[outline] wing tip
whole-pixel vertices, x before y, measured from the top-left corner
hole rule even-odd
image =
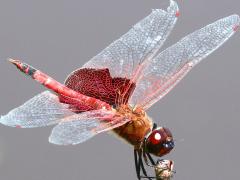
[[[10,62],[14,61],[14,59],[9,57],[5,59]]]
[[[7,115],[0,115],[0,124],[7,125],[6,119],[4,117]]]
[[[235,18],[239,23],[240,21],[240,16],[237,14],[233,14],[228,17],[230,17]]]
[[[71,146],[78,145],[80,143],[82,142],[75,142],[77,143],[71,142],[69,142],[58,140],[55,138],[54,138],[50,135],[48,139],[49,143],[59,146],[64,146],[73,145]]]
[[[167,11],[166,11],[162,9],[152,9],[152,12],[163,12],[167,14],[173,14],[176,16],[174,17],[179,17],[180,14],[178,5],[176,1],[172,0],[170,0],[169,6],[167,7]]]
[[[232,27],[233,32],[235,32],[239,29],[240,23],[240,18],[238,14],[233,14],[231,15],[226,17],[222,19],[219,19],[227,23],[227,26],[228,24],[231,28]]]
[[[167,9],[168,12],[174,12],[176,17],[179,17],[180,14],[178,5],[176,1],[172,0],[170,0],[170,4],[168,8]]]
[[[10,121],[9,120],[6,116],[8,115],[2,115],[4,116],[0,116],[0,124],[5,125],[3,126],[13,127],[20,128],[23,126],[14,123]]]
[[[233,31],[235,32],[239,30],[240,24],[240,18],[238,14],[234,14],[229,17],[232,19],[233,19],[233,23],[234,23],[233,27]]]
[[[63,145],[69,145],[67,144],[59,141],[55,141],[57,140],[51,136],[53,135],[50,135],[48,139],[49,143],[56,145],[60,145],[58,146]]]

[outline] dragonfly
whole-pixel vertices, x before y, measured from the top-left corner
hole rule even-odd
[[[236,32],[240,24],[240,19],[238,15],[234,14],[216,21],[192,33],[181,39],[175,44],[162,51],[160,49],[173,28],[180,14],[176,1],[170,0],[170,5],[166,10],[158,9],[153,10],[150,14],[137,23],[126,33],[107,47],[81,67],[69,74],[64,83],[60,83],[41,71],[19,60],[13,59],[8,60],[25,74],[29,76],[49,89],[39,94],[0,118],[0,123],[7,126],[22,128],[28,128],[41,127],[54,125],[48,142],[59,145],[75,145],[84,142],[98,134],[103,132],[112,131],[128,143],[133,146],[135,163],[137,178],[159,179],[163,176],[172,176],[173,172],[173,163],[169,160],[161,160],[156,161],[154,157],[162,157],[170,152],[174,147],[174,139],[170,130],[166,127],[159,126],[147,115],[147,110],[162,98],[176,86],[180,81],[193,67],[219,47]],[[156,177],[149,176],[146,167],[148,166],[154,167],[156,172]],[[163,169],[165,172],[161,173]]]

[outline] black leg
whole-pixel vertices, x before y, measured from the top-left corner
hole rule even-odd
[[[151,167],[155,167],[156,165],[155,161],[154,160],[148,152],[147,154],[144,150],[143,153],[143,157],[146,164]],[[150,162],[152,164],[149,164],[149,160]]]
[[[155,167],[151,164],[149,164],[149,161],[147,156],[145,152],[143,150],[143,157],[146,165],[150,167]]]
[[[141,169],[139,170],[142,170],[144,176],[141,176],[141,178],[149,178],[147,179],[152,180],[152,178],[148,176],[144,165],[142,159],[142,151],[138,151],[139,161],[140,167]]]
[[[147,156],[153,166],[157,165],[156,164],[154,160],[150,154],[148,153],[146,153]]]
[[[137,150],[134,149],[134,155],[135,165],[137,177],[139,180],[141,179],[140,174],[140,167],[138,154]]]

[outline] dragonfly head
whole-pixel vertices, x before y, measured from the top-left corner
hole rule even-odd
[[[153,130],[145,136],[144,145],[144,150],[149,153],[153,154],[160,157],[166,155],[164,154],[168,154],[174,147],[174,141],[171,133],[169,129],[164,127],[155,127],[157,128],[153,128]]]

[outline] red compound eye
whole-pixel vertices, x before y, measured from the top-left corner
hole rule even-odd
[[[162,137],[160,131],[155,131],[150,135],[149,140],[150,140],[152,144],[158,144],[161,140]]]
[[[174,147],[174,143],[172,135],[169,129],[163,127],[159,127],[152,131],[147,137],[145,141],[145,150],[150,153],[160,157],[170,152]]]

